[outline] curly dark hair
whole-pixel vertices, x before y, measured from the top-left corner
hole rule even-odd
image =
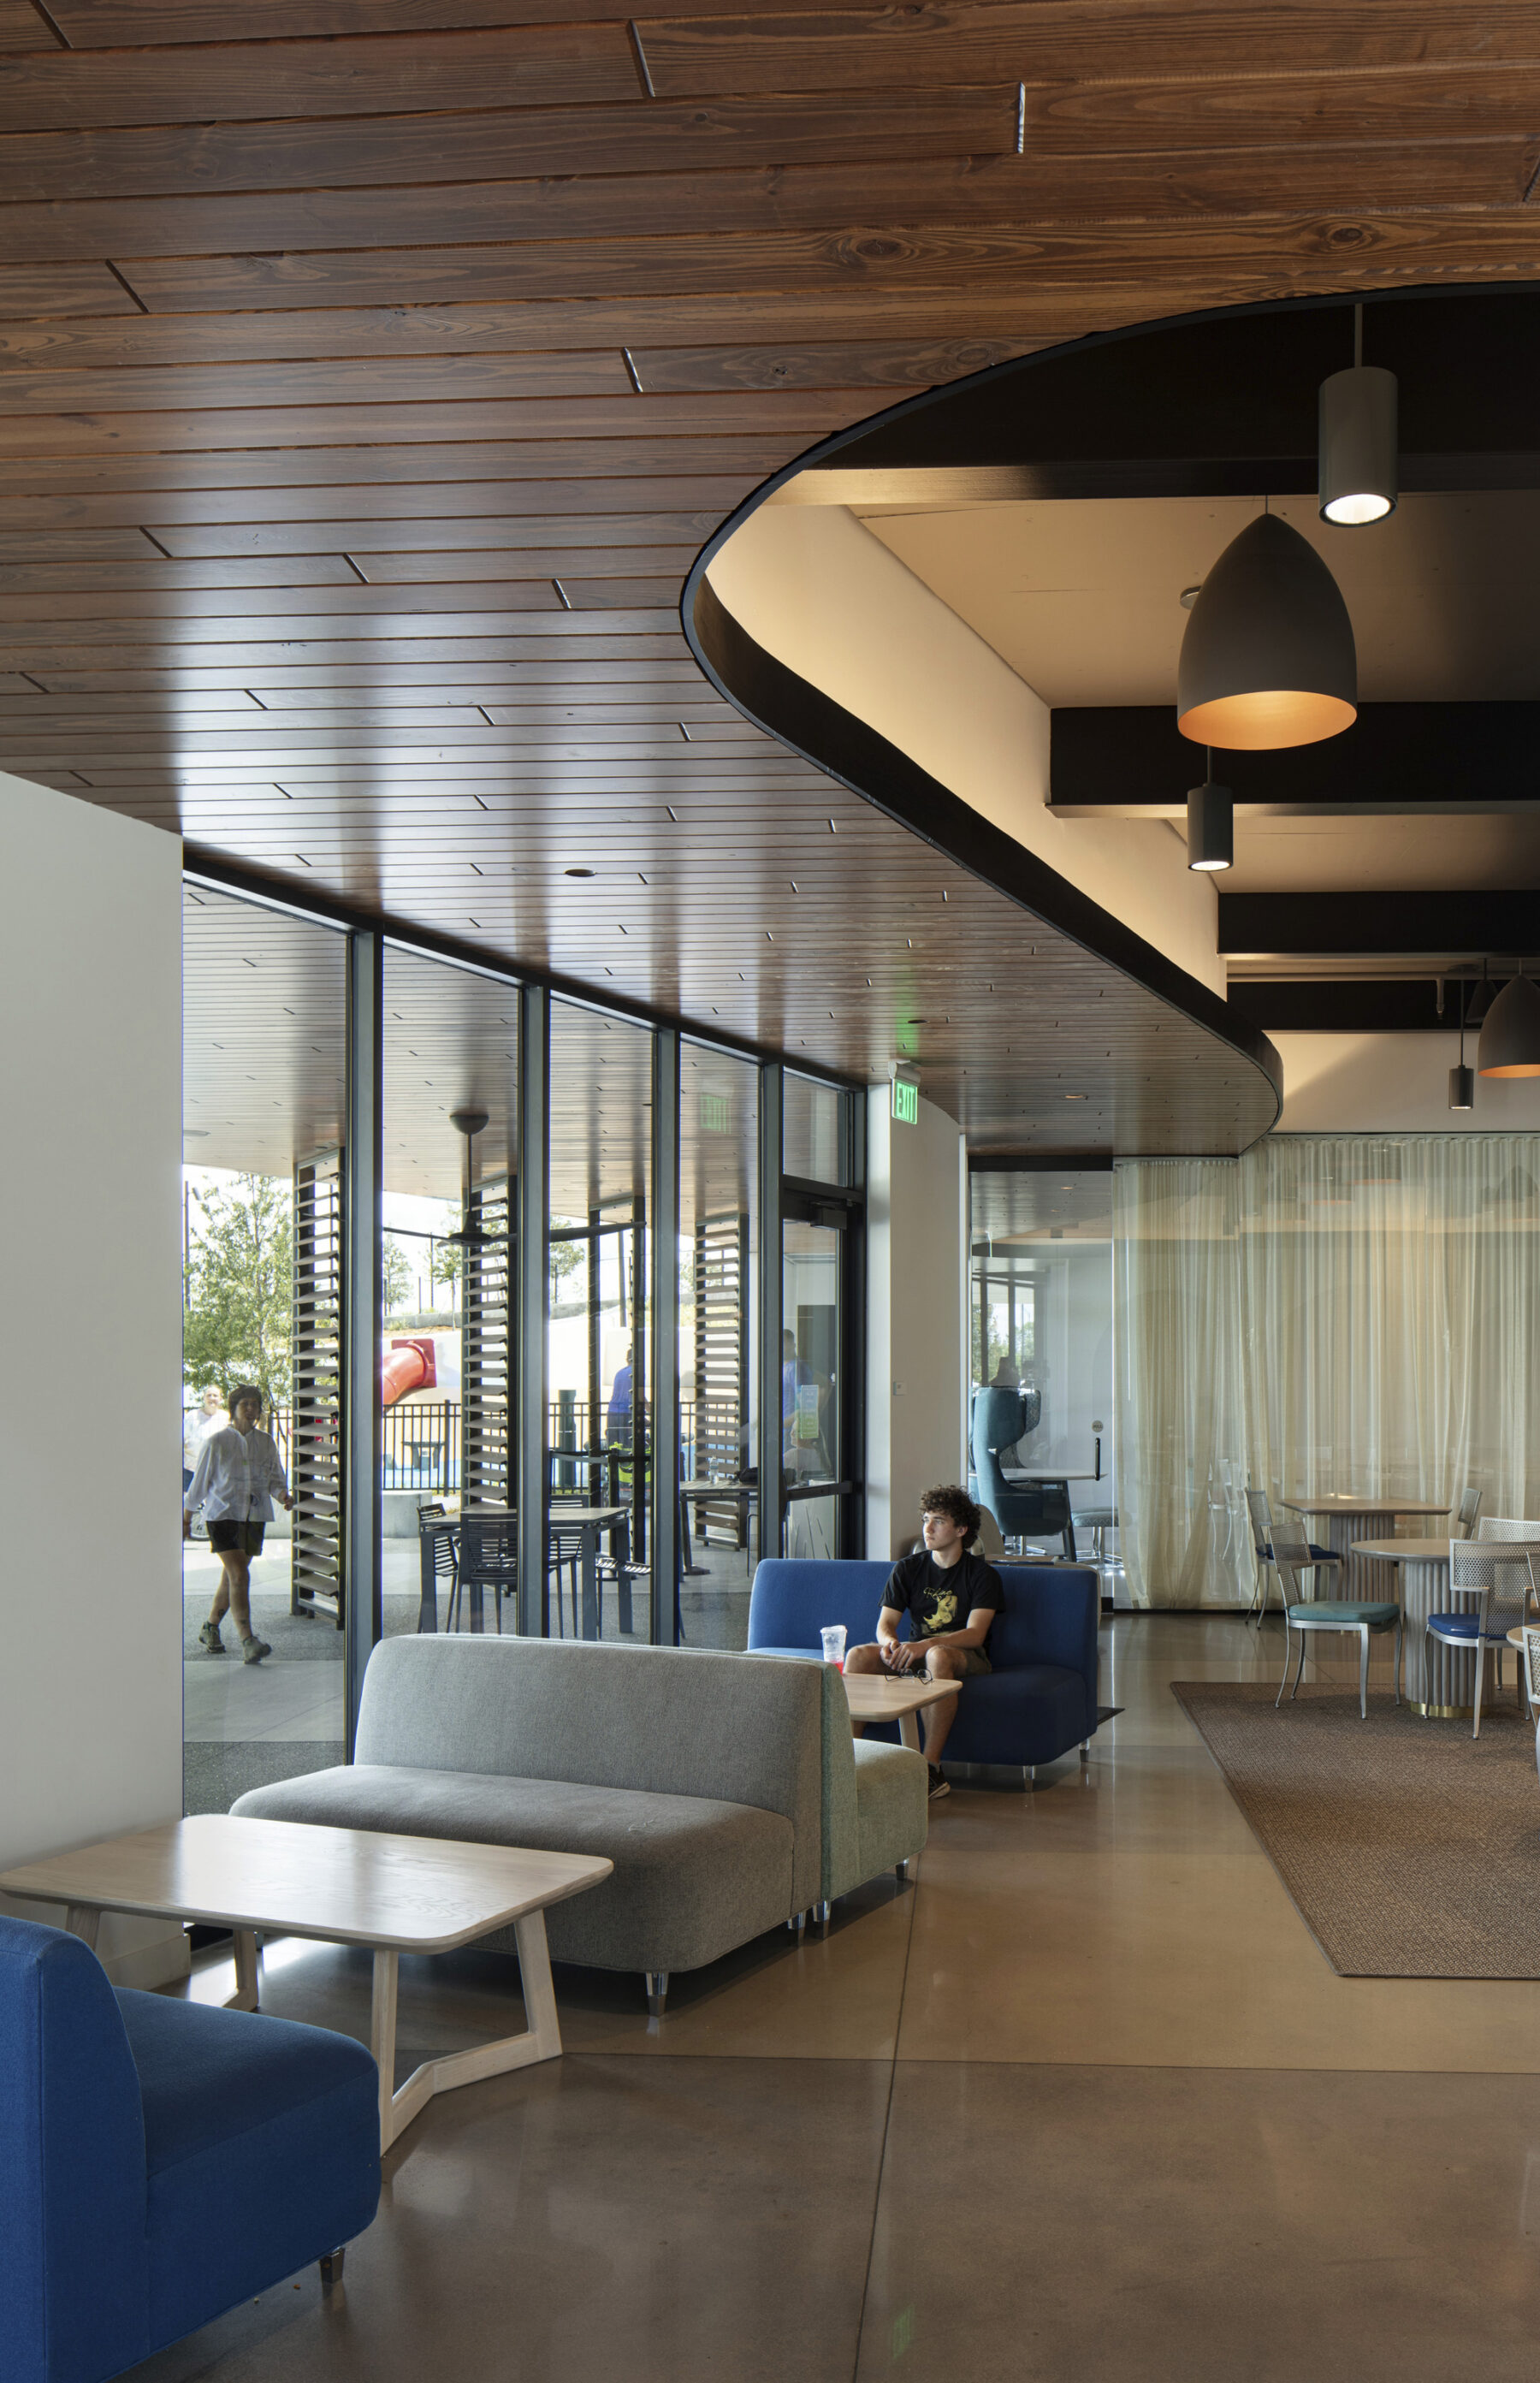
[[[965,1547],[970,1548],[977,1537],[981,1525],[981,1512],[962,1485],[954,1483],[933,1487],[923,1491],[919,1501],[921,1513],[936,1513],[946,1516],[959,1526],[964,1535]]]

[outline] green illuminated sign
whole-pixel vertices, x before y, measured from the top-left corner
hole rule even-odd
[[[893,1083],[892,1115],[895,1120],[911,1123],[918,1122],[918,1097],[917,1085],[895,1078]]]
[[[706,1133],[726,1133],[733,1130],[729,1101],[727,1097],[702,1091],[699,1100],[700,1128]]]

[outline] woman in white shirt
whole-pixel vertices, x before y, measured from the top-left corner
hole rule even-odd
[[[204,1509],[211,1548],[221,1558],[221,1579],[209,1617],[199,1632],[200,1643],[213,1655],[226,1652],[219,1626],[227,1609],[232,1613],[245,1663],[260,1662],[273,1648],[253,1634],[250,1615],[250,1561],[262,1550],[265,1523],[273,1518],[272,1493],[287,1510],[294,1505],[275,1442],[260,1426],[263,1401],[259,1388],[242,1384],[229,1393],[230,1425],[210,1431],[202,1447],[192,1481],[184,1494],[183,1537],[190,1537],[192,1513],[201,1506]]]

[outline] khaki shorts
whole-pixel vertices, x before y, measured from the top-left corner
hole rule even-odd
[[[982,1649],[963,1649],[952,1648],[951,1653],[961,1662],[960,1677],[965,1679],[992,1673],[992,1666]],[[922,1639],[917,1643],[924,1645],[926,1641]]]

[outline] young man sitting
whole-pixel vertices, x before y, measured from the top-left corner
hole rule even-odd
[[[954,1484],[927,1489],[921,1499],[925,1551],[900,1560],[893,1567],[884,1590],[876,1643],[850,1648],[844,1662],[847,1673],[923,1673],[930,1680],[966,1679],[992,1671],[983,1647],[995,1615],[1005,1604],[1003,1585],[993,1567],[971,1550],[981,1523],[980,1512],[963,1488]],[[947,1698],[924,1710],[925,1743],[932,1800],[950,1792],[940,1759],[955,1714],[957,1698]],[[899,1637],[899,1623],[906,1611],[912,1635],[906,1642]]]

